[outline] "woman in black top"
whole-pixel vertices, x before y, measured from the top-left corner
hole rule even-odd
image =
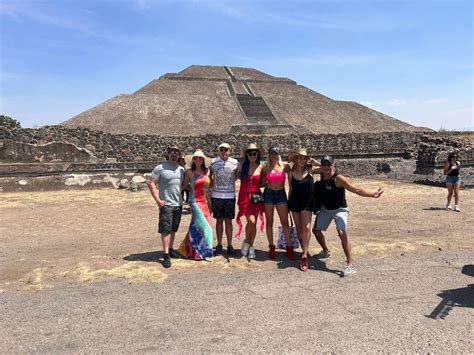
[[[460,163],[458,159],[458,155],[455,153],[450,153],[444,166],[444,175],[446,175],[446,184],[448,191],[446,210],[452,210],[451,204],[451,200],[454,192],[455,204],[454,211],[459,212],[461,211],[459,207],[459,192],[461,184],[461,179],[459,175],[460,171]]]
[[[381,196],[383,192],[382,187],[373,192],[355,186],[344,176],[336,173],[334,165],[334,159],[330,156],[326,156],[321,159],[321,180],[316,182],[314,188],[315,210],[317,214],[315,225],[313,231],[319,244],[320,244],[323,250],[320,254],[321,257],[330,257],[330,252],[326,244],[325,238],[322,232],[326,230],[333,220],[336,224],[336,229],[341,240],[342,246],[347,259],[347,265],[343,271],[343,276],[347,276],[356,272],[353,263],[351,251],[351,245],[348,239],[347,230],[347,224],[348,210],[345,195],[345,191],[347,190],[360,196],[377,198]]]
[[[303,251],[300,261],[300,267],[302,271],[308,271],[308,250],[309,246],[312,212],[314,208],[313,203],[313,186],[314,180],[312,174],[322,172],[315,166],[319,166],[318,162],[308,156],[306,149],[300,149],[289,154],[289,160],[293,162],[293,166],[289,173],[289,198],[288,207],[292,214]],[[292,247],[290,247],[291,254],[293,252]]]

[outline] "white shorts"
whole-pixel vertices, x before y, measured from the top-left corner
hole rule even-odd
[[[316,220],[314,224],[313,230],[326,231],[333,219],[338,230],[346,231],[348,224],[348,219],[349,207],[343,207],[333,210],[329,210],[322,206],[320,210],[316,216]]]

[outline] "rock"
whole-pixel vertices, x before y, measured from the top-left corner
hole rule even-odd
[[[132,178],[132,182],[136,183],[137,184],[142,183],[146,183],[146,179],[142,176],[135,176]]]

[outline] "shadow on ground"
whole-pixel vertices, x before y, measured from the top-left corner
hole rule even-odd
[[[446,208],[440,207],[427,207],[429,208],[425,208],[422,210],[431,211],[437,211],[446,210]]]
[[[474,284],[471,284],[465,287],[456,289],[444,290],[437,295],[442,298],[442,299],[435,309],[429,315],[425,316],[432,319],[444,319],[447,317],[454,307],[463,307],[474,308]],[[474,265],[472,264],[470,265],[465,265],[462,269],[462,273],[470,276],[474,276]]]
[[[159,260],[163,258],[163,252],[161,251],[153,251],[151,252],[139,253],[135,254],[131,254],[127,256],[124,257],[123,260],[130,261],[134,261],[155,262],[162,262]]]

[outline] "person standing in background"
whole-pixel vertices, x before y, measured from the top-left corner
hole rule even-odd
[[[446,185],[448,190],[446,210],[452,210],[451,200],[454,193],[455,202],[454,211],[461,212],[459,205],[459,194],[460,188],[462,181],[460,175],[460,166],[461,166],[458,155],[455,153],[450,153],[444,166],[444,175],[446,175]]]

